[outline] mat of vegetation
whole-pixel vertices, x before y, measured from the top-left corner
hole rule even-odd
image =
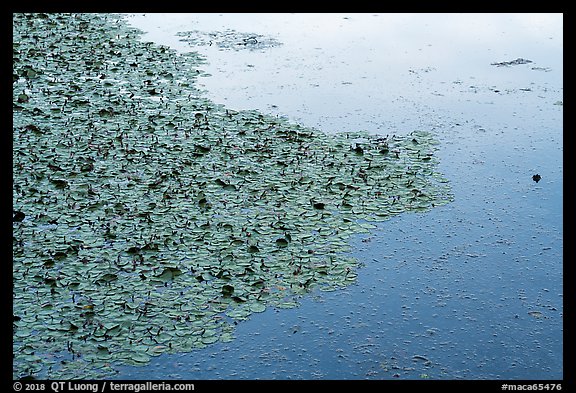
[[[448,183],[436,172],[435,141],[429,133],[416,131],[407,136],[373,136],[355,131],[333,136],[251,111],[234,111],[208,101],[194,86],[202,60],[196,53],[178,54],[169,48],[140,41],[140,33],[128,27],[120,16],[109,14],[13,14],[13,376],[57,379],[113,377],[115,364],[142,364],[160,353],[189,351],[233,339],[235,324],[268,308],[295,307],[299,297],[312,290],[333,290],[354,283],[358,261],[347,255],[349,236],[370,229],[373,223],[406,211],[424,211],[451,200]]]
[[[207,32],[196,30],[181,32],[177,33],[177,36],[182,37],[180,41],[188,43],[191,47],[206,46],[214,46],[222,50],[236,50],[263,51],[283,44],[272,37],[263,36],[262,34],[241,32],[231,29],[227,29],[222,31]]]

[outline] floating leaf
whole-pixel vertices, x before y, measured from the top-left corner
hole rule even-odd
[[[277,247],[287,247],[289,243],[289,241],[285,238],[279,238],[275,240]]]
[[[258,247],[255,245],[251,245],[249,246],[247,251],[250,253],[258,253],[260,251],[259,247]]]
[[[364,150],[359,144],[355,144],[357,145],[353,148],[351,150],[358,155],[362,155],[364,154]]]
[[[131,246],[125,251],[129,254],[136,254],[140,253],[141,249],[139,246]]]
[[[118,276],[115,274],[110,273],[106,273],[102,275],[95,281],[98,284],[102,284],[109,283],[118,279]]]
[[[179,268],[173,267],[167,267],[163,269],[161,273],[155,276],[157,278],[162,281],[168,281],[172,280],[183,273]]]
[[[150,356],[145,353],[139,353],[137,352],[131,355],[131,359],[133,362],[140,363],[146,363],[150,360]]]
[[[225,296],[231,296],[234,292],[234,287],[231,285],[230,285],[227,284],[222,286],[222,294]]]
[[[19,95],[18,94],[17,102],[21,103],[25,103],[28,102],[30,97],[27,94],[23,93]]]
[[[60,188],[60,189],[68,187],[68,181],[67,181],[63,179],[50,179],[50,182],[56,186],[56,188]]]
[[[315,208],[313,209],[323,210],[325,208],[326,204],[323,202],[321,202],[311,201],[312,205]]]
[[[93,170],[94,168],[94,164],[90,162],[89,163],[83,164],[80,168],[81,172],[89,172]]]
[[[220,338],[220,341],[227,343],[233,341],[234,337],[231,333],[223,333]]]
[[[253,312],[257,313],[264,312],[266,308],[266,306],[262,303],[254,303],[250,305],[250,310]]]
[[[117,335],[121,332],[122,328],[120,324],[112,324],[110,327],[110,325],[106,327],[106,334],[113,337]]]
[[[13,222],[22,222],[26,216],[23,212],[19,211],[14,211],[13,214]]]
[[[217,334],[216,330],[208,329],[203,333],[201,338],[201,342],[205,344],[212,344],[218,341],[219,340],[219,336]]]
[[[211,148],[210,146],[198,145],[194,145],[194,148],[196,152],[203,154],[210,152]]]

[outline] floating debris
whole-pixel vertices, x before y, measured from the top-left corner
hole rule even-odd
[[[526,64],[532,63],[533,61],[526,59],[521,58],[517,58],[517,59],[510,61],[499,62],[491,63],[491,65],[494,65],[499,67],[506,66],[506,67],[510,66]]]
[[[412,358],[413,361],[421,361],[425,363],[431,363],[431,362],[427,357],[420,355],[413,355]]]
[[[543,318],[543,314],[541,312],[537,311],[529,311],[528,314],[533,317],[538,319]]]
[[[191,46],[215,46],[223,50],[263,50],[280,46],[282,43],[274,38],[265,36],[260,34],[239,32],[232,29],[227,29],[223,31],[209,32],[195,30],[182,32],[178,32],[176,35],[183,38],[179,40],[187,43]]]

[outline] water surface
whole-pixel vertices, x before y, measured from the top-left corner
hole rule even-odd
[[[130,23],[146,32],[143,38],[183,51],[198,51],[208,59],[200,83],[209,98],[234,109],[254,109],[281,116],[328,133],[361,130],[382,134],[406,134],[415,129],[434,131],[440,140],[440,170],[451,182],[455,201],[426,213],[406,213],[378,225],[377,229],[353,239],[354,255],[363,263],[356,284],[336,292],[314,292],[301,299],[300,308],[266,311],[237,326],[234,341],[183,354],[161,355],[144,367],[120,367],[119,379],[563,379],[563,199],[562,188],[563,166],[563,15],[559,14],[141,14],[128,16]],[[191,46],[176,33],[194,30],[203,32],[234,31],[272,37],[282,44],[259,50],[220,48],[216,45]],[[494,64],[519,59],[531,60],[523,64],[500,66]],[[531,179],[537,172],[542,178],[538,183]]]

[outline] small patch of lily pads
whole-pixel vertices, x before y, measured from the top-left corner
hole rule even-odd
[[[430,133],[415,130],[408,136],[376,136],[358,132],[330,135],[254,111],[235,111],[207,100],[194,86],[204,60],[196,53],[179,54],[166,47],[140,41],[140,32],[127,26],[120,16],[109,14],[13,14],[13,378],[32,377],[50,379],[113,377],[115,364],[144,364],[161,353],[190,351],[233,339],[235,324],[270,308],[297,307],[299,297],[313,290],[335,290],[355,282],[358,261],[347,254],[350,236],[373,228],[372,223],[408,211],[423,212],[452,200],[448,183],[437,171],[436,142]]]
[[[227,29],[220,31],[208,32],[197,30],[179,32],[175,35],[182,37],[180,41],[188,43],[191,47],[206,46],[212,46],[216,47],[220,50],[239,50],[260,51],[282,45],[280,41],[272,37],[265,36],[261,34],[240,32],[232,29]]]

